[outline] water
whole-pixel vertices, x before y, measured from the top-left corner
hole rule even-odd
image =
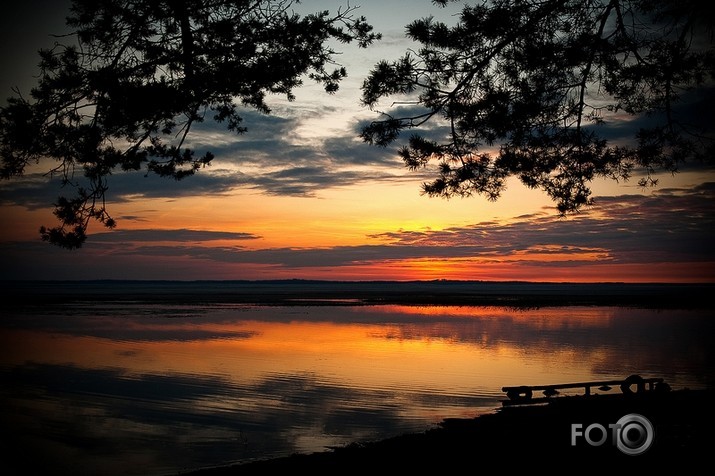
[[[712,383],[715,370],[712,348],[713,326],[709,310],[660,310],[599,306],[572,306],[519,310],[500,307],[454,306],[352,305],[348,302],[285,306],[215,303],[173,304],[139,301],[89,301],[14,310],[2,317],[0,363],[4,474],[26,474],[47,471],[53,474],[166,475],[203,467],[303,452],[431,428],[445,418],[472,417],[500,407],[503,386],[550,384],[623,378],[631,374],[663,378],[674,388],[702,388]]]

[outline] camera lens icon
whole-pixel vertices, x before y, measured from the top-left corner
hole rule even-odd
[[[637,414],[628,414],[619,419],[617,423],[616,442],[616,446],[622,452],[629,455],[638,455],[643,453],[649,449],[653,442],[654,436],[654,430],[652,425],[648,419],[641,415]]]

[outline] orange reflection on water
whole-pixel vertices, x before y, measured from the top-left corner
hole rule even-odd
[[[6,318],[0,337],[0,369],[8,380],[3,387],[7,413],[29,419],[28,441],[46,442],[46,422],[70,432],[66,437],[75,464],[76,431],[88,441],[108,440],[107,449],[136,443],[135,453],[121,454],[122,460],[143,459],[147,445],[153,445],[157,462],[163,463],[209,441],[225,442],[231,459],[255,457],[251,444],[238,449],[237,436],[245,434],[263,458],[260,442],[284,452],[312,452],[364,438],[374,439],[377,431],[420,431],[447,418],[468,417],[493,410],[504,397],[501,387],[618,379],[633,373],[663,377],[676,388],[684,384],[691,386],[712,376],[710,354],[711,316],[685,312],[608,308],[551,308],[523,310],[461,306],[211,306],[199,307],[129,305],[73,308],[72,313],[28,314]]]
[[[591,307],[585,306],[551,307],[525,309],[502,307],[470,306],[469,305],[439,306],[391,305],[380,305],[382,306],[366,307],[364,312],[373,312],[397,315],[455,318],[464,319],[505,319],[523,323],[534,329],[560,328],[566,325],[573,327],[603,327],[608,325],[613,318],[624,313],[623,309],[611,307]],[[632,310],[626,312],[638,312]]]
[[[517,381],[525,384],[554,381],[554,374],[581,379],[591,378],[588,355],[569,347],[546,349],[537,348],[538,341],[527,350],[522,343],[498,336],[504,319],[524,321],[534,330],[554,328],[568,320],[570,325],[596,326],[609,318],[608,313],[585,313],[579,320],[572,307],[569,312],[556,309],[538,313],[462,307],[379,306],[375,308],[353,308],[358,312],[427,316],[451,316],[460,321],[454,325],[445,322],[373,323],[348,323],[300,321],[274,322],[243,320],[226,323],[173,324],[169,319],[165,326],[156,322],[131,324],[136,332],[143,326],[149,335],[161,327],[161,338],[124,340],[93,336],[14,330],[4,333],[3,366],[21,365],[26,362],[70,365],[82,368],[108,368],[121,370],[126,376],[146,374],[186,374],[219,376],[241,385],[259,381],[271,375],[308,375],[313,378],[361,388],[378,389],[398,389],[449,394],[471,394],[477,389],[498,395],[500,387]],[[177,330],[223,336],[174,341],[166,336]],[[465,319],[491,319],[494,324],[475,328],[464,324]],[[126,327],[126,323],[117,321],[116,325]]]

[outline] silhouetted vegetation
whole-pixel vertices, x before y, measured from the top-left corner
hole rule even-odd
[[[378,63],[363,85],[363,103],[375,109],[381,99],[389,98],[393,109],[362,129],[363,140],[383,147],[396,141],[402,131],[422,127],[423,133],[413,135],[399,152],[408,168],[418,169],[438,161],[435,179],[422,187],[429,196],[464,196],[477,193],[495,201],[504,190],[507,178],[514,175],[530,188],[542,189],[554,200],[561,214],[577,211],[592,202],[590,184],[598,176],[622,181],[639,171],[641,186],[655,185],[654,171],[676,172],[687,161],[713,161],[712,81],[715,73],[715,55],[713,49],[713,17],[706,2],[695,0],[656,1],[652,0],[488,0],[463,8],[458,24],[452,27],[428,17],[408,24],[407,35],[422,46],[395,61]],[[443,7],[451,0],[434,0]]]
[[[116,226],[106,207],[107,177],[115,170],[139,170],[180,180],[212,162],[211,152],[198,156],[185,143],[193,125],[210,117],[237,133],[247,132],[236,104],[269,114],[266,94],[279,94],[293,100],[293,91],[306,75],[323,85],[328,94],[336,91],[347,72],[333,61],[336,53],[329,43],[357,41],[364,48],[379,37],[363,17],[354,17],[355,8],[348,6],[302,17],[292,12],[290,0],[198,0],[73,0],[67,23],[74,31],[50,49],[41,50],[40,76],[28,99],[17,92],[0,111],[0,176],[5,179],[23,174],[29,165],[51,159],[50,175],[58,175],[71,194],[59,198],[54,207],[60,225],[40,230],[43,240],[71,249],[82,246],[90,220],[96,220],[109,228]]]

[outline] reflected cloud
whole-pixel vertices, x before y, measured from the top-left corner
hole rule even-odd
[[[4,427],[18,441],[32,445],[34,457],[20,464],[29,471],[53,468],[53,474],[91,475],[99,472],[109,475],[173,474],[177,471],[253,459],[325,450],[325,445],[335,446],[365,439],[376,439],[424,429],[425,423],[404,418],[404,398],[386,391],[353,388],[332,384],[309,375],[273,375],[253,385],[239,385],[220,377],[179,374],[127,376],[121,370],[80,368],[68,365],[29,364],[0,372],[4,381],[10,384],[3,392],[13,404],[13,410],[32,415],[32,425]],[[458,404],[477,404],[480,399],[476,397]],[[51,440],[54,451],[43,451]],[[439,402],[456,404],[443,396]],[[37,396],[27,400],[28,393]]]

